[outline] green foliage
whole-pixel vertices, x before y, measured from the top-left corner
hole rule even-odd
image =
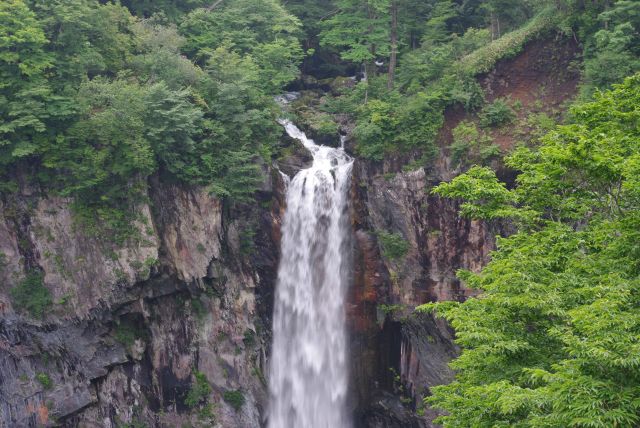
[[[416,93],[410,98],[402,99],[400,94],[396,92],[384,94],[382,88],[384,84],[383,79],[371,79],[370,83],[359,83],[352,93],[335,102],[326,105],[329,110],[341,112],[346,111],[356,112],[357,118],[357,123],[353,133],[358,143],[356,149],[360,156],[378,161],[383,159],[385,155],[399,151],[421,150],[425,159],[431,159],[436,154],[435,138],[443,123],[444,117],[438,95],[431,95],[425,92]],[[371,100],[364,104],[360,104],[357,100],[365,90],[370,92]]]
[[[316,0],[312,1],[306,0],[291,0],[286,2],[286,7],[289,12],[297,17],[302,22],[302,29],[306,34],[306,42],[310,45],[312,40],[316,38],[320,32],[323,19],[332,11],[334,6],[332,0]]]
[[[339,11],[325,21],[321,39],[322,44],[338,48],[343,59],[359,63],[372,63],[376,58],[388,56],[390,50],[389,39],[389,0],[370,0],[366,1],[348,0],[336,0],[335,4]]]
[[[256,64],[260,77],[260,85],[269,93],[275,93],[298,75],[298,65],[303,55],[297,36],[300,35],[300,23],[295,17],[287,13],[281,4],[274,0],[237,0],[232,2],[223,2],[212,10],[198,9],[187,15],[180,24],[180,32],[186,37],[187,41],[183,48],[188,55],[197,59],[199,63],[204,64],[209,60],[214,49],[220,47],[245,57]]]
[[[210,392],[211,394],[212,389],[207,378],[205,374],[201,372],[195,371],[193,374],[194,380],[188,393],[184,401],[185,405],[191,408],[198,406],[205,403],[208,399]]]
[[[380,304],[379,306],[378,304],[378,309],[387,315],[388,314],[394,314],[394,313],[402,311],[404,308],[404,306],[400,304]]]
[[[508,103],[503,99],[497,98],[493,103],[485,105],[480,114],[480,125],[483,127],[499,127],[513,122],[516,118],[516,113]]]
[[[55,92],[53,99],[63,97],[58,103],[63,102],[66,110],[73,110],[73,104],[68,104],[77,86],[83,81],[101,74],[112,76],[126,67],[136,43],[130,28],[134,24],[134,19],[125,8],[113,3],[101,4],[92,0],[52,0],[45,2],[29,2],[44,30],[48,40],[47,49],[53,60],[53,66],[49,71],[49,81]]]
[[[224,392],[223,397],[224,401],[230,405],[237,411],[245,404],[246,400],[241,390],[229,390]]]
[[[355,114],[356,124],[354,131],[359,156],[381,161],[387,154],[420,150],[427,160],[436,153],[435,141],[442,125],[445,107],[460,103],[470,112],[484,105],[484,94],[476,79],[476,75],[489,71],[499,59],[510,57],[520,52],[525,43],[551,30],[564,14],[551,6],[510,5],[505,11],[503,3],[493,1],[490,8],[479,8],[474,11],[458,8],[453,2],[443,0],[435,3],[429,10],[420,48],[404,52],[400,60],[396,90],[386,90],[386,79],[374,77],[370,72],[367,80],[336,100],[330,100],[326,106],[328,111]],[[377,17],[386,15],[389,2],[378,2],[375,7],[368,3],[346,1],[337,14],[327,21],[322,42],[342,49],[343,57],[358,62],[366,62],[386,54],[388,28],[381,24],[372,25]],[[456,27],[460,22],[476,20],[467,13],[483,15],[496,12],[514,27],[536,13],[525,25],[492,42],[490,32],[486,29]],[[481,113],[483,126],[499,126],[513,121],[516,115],[501,99]],[[500,154],[496,146],[481,146],[481,156],[487,159]],[[402,8],[412,2],[400,2]],[[381,37],[386,41],[374,42]]]
[[[113,331],[114,338],[120,343],[126,347],[126,348],[130,348],[134,345],[136,340],[148,340],[148,334],[143,328],[127,319],[124,319],[119,321],[119,322]]]
[[[361,108],[361,119],[354,130],[354,134],[360,143],[357,147],[358,154],[366,158],[377,160],[382,160],[386,152],[393,147],[391,143],[396,134],[399,123],[398,119],[394,114],[392,104],[381,100],[373,99]]]
[[[42,272],[35,270],[28,273],[19,283],[19,284],[10,290],[10,294],[14,305],[16,309],[26,311],[32,316],[36,318],[42,318],[47,310],[51,307],[53,303],[51,294],[44,284],[44,276]]]
[[[502,183],[498,181],[494,171],[486,167],[474,166],[464,174],[456,177],[449,183],[442,183],[433,189],[433,193],[450,198],[465,199],[460,208],[460,212],[463,216],[475,219],[483,219],[488,220],[498,218],[520,218],[521,213],[526,218],[530,217],[514,207],[517,197]]]
[[[203,303],[199,298],[192,298],[190,302],[191,304],[191,310],[194,315],[200,320],[203,320],[205,316],[206,316],[208,312],[206,307]]]
[[[42,28],[35,15],[22,0],[9,0],[0,3],[0,166],[5,167],[15,161],[32,155],[37,152],[39,139],[43,137],[46,127],[46,118],[51,114],[47,110],[45,102],[51,93],[46,81],[46,72],[52,65],[52,57],[44,50],[48,42]]]
[[[470,165],[476,163],[483,164],[492,159],[500,156],[500,147],[492,143],[491,137],[478,128],[473,122],[463,121],[453,129],[453,143],[449,146],[451,153],[452,159],[455,164],[466,165]]]
[[[451,37],[454,37],[448,27],[448,22],[457,15],[456,6],[452,1],[448,0],[435,2],[429,18],[426,22],[422,39],[423,45],[433,46],[445,44],[449,41]]]
[[[249,329],[246,329],[243,336],[243,343],[244,343],[246,347],[251,347],[255,345],[256,341],[256,334],[253,330]]]
[[[297,76],[303,53],[298,38],[303,32],[299,21],[274,0],[243,0],[210,4],[201,0],[175,1],[126,0],[121,4],[91,0],[55,0],[44,2],[12,0],[0,4],[0,117],[0,163],[7,172],[33,165],[31,180],[46,184],[50,191],[74,198],[79,223],[104,237],[113,236],[118,243],[137,235],[133,227],[135,206],[145,198],[147,177],[156,173],[187,183],[205,186],[220,197],[247,201],[261,180],[260,158],[268,161],[279,134],[272,95]],[[585,75],[588,87],[605,86],[637,68],[638,2],[616,1],[611,8],[577,2],[472,2],[396,0],[317,2],[297,0],[290,5],[305,21],[309,45],[317,35],[329,50],[334,49],[345,59],[367,63],[369,78],[333,104],[334,110],[355,114],[358,153],[376,161],[391,153],[418,150],[426,160],[436,152],[434,143],[446,106],[460,102],[470,111],[483,104],[482,92],[473,75],[488,71],[498,59],[516,54],[526,42],[542,34],[558,22],[567,33],[574,28],[585,40]],[[401,55],[396,90],[388,92],[385,79],[376,79],[372,60],[389,56],[390,9],[394,3],[398,9],[398,45]],[[502,30],[516,30],[490,43],[487,26],[492,19],[499,19]],[[335,124],[320,115],[314,126],[320,133],[335,133]],[[9,192],[17,186],[4,175],[0,187]],[[525,26],[517,27],[537,13]]]
[[[419,49],[407,53],[404,57],[398,73],[398,84],[409,93],[419,91],[421,87],[428,86],[439,80],[448,76],[452,77],[457,74],[454,65],[467,55],[490,42],[489,32],[483,29],[481,30],[470,28],[461,36],[453,34],[448,37],[441,43],[427,42]],[[464,79],[456,84],[457,90],[465,90],[469,82]]]
[[[540,1],[519,1],[515,2],[512,0],[487,0],[481,3],[483,4],[479,7],[489,13],[489,24],[493,26],[494,37],[499,37],[503,34],[518,28],[523,21],[525,21],[542,8],[544,8],[549,2],[544,0]],[[558,5],[559,1],[554,4]]]
[[[240,248],[240,253],[246,256],[251,256],[255,252],[256,248],[255,240],[256,234],[256,227],[253,225],[247,225],[239,232]]]
[[[122,0],[121,3],[125,6],[130,9],[133,14],[142,17],[148,17],[154,14],[162,14],[174,20],[178,19],[186,12],[198,7],[206,6],[209,2],[206,0]]]
[[[442,103],[437,94],[433,95],[426,92],[419,92],[398,105],[396,109],[399,125],[394,145],[402,151],[406,151],[412,149],[421,149],[425,158],[430,158],[434,156],[436,152],[436,146],[435,142],[437,134],[444,123],[444,115],[442,109]]]
[[[49,390],[53,388],[53,382],[49,375],[45,373],[37,373],[35,377],[38,382],[42,385],[45,390]]]
[[[599,27],[596,32],[593,28],[586,38],[584,69],[585,84],[582,89],[582,94],[585,98],[592,94],[596,88],[605,88],[640,70],[640,51],[637,47],[640,43],[640,5],[637,1],[624,0],[614,1],[610,8],[605,8],[596,18]]]
[[[187,40],[179,34],[176,27],[172,25],[164,25],[154,18],[135,22],[131,28],[136,41],[135,51],[136,55],[130,59],[130,66],[142,82],[164,82],[172,90],[178,90],[197,86],[206,76],[203,70],[181,54],[181,50]],[[202,106],[202,100],[194,101],[194,104]]]
[[[640,175],[640,111],[640,75],[635,75],[609,92],[597,94],[594,101],[572,108],[572,122],[546,134],[538,150],[520,149],[508,158],[508,164],[521,172],[515,189],[507,190],[489,169],[476,168],[435,190],[442,195],[465,198],[462,215],[481,218],[514,217],[520,219],[518,232],[507,238],[501,238],[489,264],[480,273],[460,272],[459,276],[469,287],[482,291],[481,296],[462,303],[451,302],[425,305],[421,310],[434,310],[450,321],[463,352],[451,365],[458,372],[453,383],[431,389],[434,395],[426,401],[448,412],[438,420],[446,427],[487,426],[560,426],[589,427],[635,426],[639,423],[640,381],[640,288],[639,275]]]
[[[526,43],[538,37],[548,31],[554,28],[558,21],[562,16],[559,11],[553,8],[547,8],[537,15],[524,26],[501,37],[493,41],[489,44],[473,52],[461,59],[460,66],[465,73],[474,75],[489,72],[494,67],[498,60],[515,56],[521,51]]]
[[[127,325],[123,324],[119,324],[116,328],[115,333],[115,337],[118,342],[128,347],[132,346],[135,342],[136,336],[135,332]]]
[[[370,78],[378,72],[372,61],[379,59],[386,60],[391,54],[391,33],[395,31],[391,26],[392,7],[397,9],[398,25],[395,29],[398,50],[402,56],[401,63],[407,60],[407,56],[421,44],[423,48],[437,50],[440,46],[445,45],[471,27],[479,28],[481,23],[485,19],[486,11],[469,2],[461,5],[451,0],[431,0],[427,1],[409,0],[371,0],[365,1],[339,0],[334,2],[335,8],[326,7],[325,15],[320,17],[320,42],[322,46],[336,49],[342,58],[358,64],[364,64]],[[436,63],[442,58],[435,58]]]
[[[536,143],[539,139],[553,129],[556,124],[556,120],[548,114],[543,112],[531,113],[523,120],[518,123],[519,126],[518,133],[519,138],[526,144]]]
[[[409,249],[409,242],[399,233],[393,233],[385,231],[378,231],[376,234],[380,241],[384,258],[391,260],[396,260],[405,256]]]
[[[268,161],[281,130],[275,121],[278,111],[271,96],[297,76],[302,53],[298,40],[299,22],[276,1],[247,0],[227,2],[207,10],[201,0],[152,2],[129,0],[121,4],[94,0],[53,0],[45,2],[13,0],[0,3],[0,163],[3,173],[1,188],[9,191],[16,186],[4,174],[17,170],[26,171],[27,179],[37,182],[51,192],[73,198],[77,223],[102,238],[112,238],[118,245],[139,235],[133,226],[137,204],[145,201],[148,177],[156,173],[171,180],[206,187],[220,197],[248,201],[262,179],[260,160]],[[163,12],[145,20],[131,15],[130,10],[147,17],[154,12]],[[168,22],[180,22],[179,28]]]
[[[451,72],[452,64],[465,53],[485,43],[487,32],[470,30],[462,37],[453,36],[442,44],[430,42],[425,44],[422,49],[409,53],[404,58],[398,73],[399,90],[390,93],[381,89],[383,79],[370,79],[366,84],[360,83],[350,96],[351,100],[343,109],[357,112],[357,125],[353,133],[358,143],[357,147],[359,155],[376,160],[382,159],[385,154],[420,149],[426,161],[436,154],[435,140],[444,120],[444,110],[446,106],[458,102],[471,110],[482,104],[483,100],[482,90],[473,79],[458,76],[456,71]],[[362,92],[366,92],[368,102],[361,105],[356,104],[362,97]]]
[[[149,141],[144,138],[147,128],[144,124],[146,87],[120,80],[113,81],[97,78],[83,84],[79,90],[77,99],[78,107],[81,113],[77,122],[70,127],[66,136],[62,136],[47,142],[44,148],[43,164],[47,167],[60,172],[58,179],[63,187],[62,194],[77,196],[79,201],[88,205],[103,203],[108,206],[119,206],[121,201],[139,197],[146,189],[136,182],[136,178],[144,177],[155,170],[155,160]]]

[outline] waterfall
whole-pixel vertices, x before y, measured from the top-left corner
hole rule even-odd
[[[312,167],[299,171],[288,185],[286,198],[287,204],[282,226],[281,258],[278,272],[273,321],[273,342],[269,381],[270,395],[269,428],[346,428],[352,425],[346,409],[348,378],[347,344],[344,305],[347,288],[351,230],[348,216],[347,197],[352,161],[343,149],[317,145],[293,124],[283,120],[282,124],[290,136],[300,141],[313,155]]]

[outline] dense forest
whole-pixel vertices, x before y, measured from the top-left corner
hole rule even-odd
[[[322,98],[287,112],[318,137],[337,138],[341,121],[347,123],[357,157],[373,163],[409,154],[406,169],[430,168],[439,150],[436,141],[449,109],[459,109],[472,118],[456,125],[449,151],[459,176],[434,188],[434,194],[461,201],[461,217],[506,223],[512,233],[500,239],[489,264],[478,273],[459,271],[459,278],[479,295],[462,302],[429,303],[416,309],[448,319],[463,352],[451,363],[457,375],[453,383],[432,388],[426,404],[444,411],[438,422],[447,427],[631,427],[640,425],[640,73],[640,2],[633,0],[164,0],[3,0],[0,6],[0,196],[7,197],[26,184],[71,199],[77,226],[117,244],[139,239],[133,226],[151,177],[204,188],[229,204],[252,204],[265,167],[282,155],[281,108],[273,98],[286,91],[307,87],[324,88]],[[561,110],[521,112],[523,106],[508,97],[487,101],[477,77],[491,71],[498,61],[517,56],[529,42],[547,37],[565,37],[580,45],[580,59],[571,65],[580,76],[577,96]],[[11,292],[18,305],[40,316],[50,302],[36,271]],[[500,147],[492,137],[505,128],[523,129],[516,147]],[[513,172],[515,179],[503,183],[496,170]]]
[[[268,159],[279,135],[273,96],[298,75],[297,68],[303,53],[299,42],[300,22],[275,1],[238,1],[217,10],[196,9],[198,2],[179,8],[180,2],[130,2],[126,4],[82,0],[45,2],[7,1],[0,5],[2,36],[2,143],[3,189],[10,192],[16,177],[43,183],[54,192],[75,198],[78,219],[89,227],[102,227],[115,232],[118,239],[126,238],[134,210],[148,176],[157,172],[187,183],[205,185],[221,197],[246,198],[254,190],[260,169],[257,157]]]

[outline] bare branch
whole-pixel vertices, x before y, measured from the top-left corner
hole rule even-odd
[[[320,18],[319,21],[322,21],[340,12],[340,9],[338,8],[328,13]]]
[[[206,8],[206,9],[208,12],[214,10],[217,6],[221,4],[223,0],[217,0],[216,2]]]

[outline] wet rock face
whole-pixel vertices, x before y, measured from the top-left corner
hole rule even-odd
[[[360,426],[365,426],[371,428],[385,428],[392,427],[415,428],[422,428],[424,425],[414,416],[413,412],[402,404],[395,395],[381,390],[378,394],[372,397],[369,409],[359,422]]]
[[[0,290],[0,308],[4,307],[7,314],[12,312],[8,291],[11,285],[15,285],[25,271],[40,269],[44,272],[44,283],[48,284],[54,301],[65,301],[71,312],[61,306],[55,309],[56,315],[63,318],[71,314],[78,316],[87,316],[90,310],[116,298],[114,284],[120,284],[125,288],[146,277],[143,267],[158,258],[158,237],[154,230],[147,227],[151,222],[149,206],[142,206],[139,212],[141,220],[137,225],[142,237],[138,244],[119,248],[103,245],[100,240],[82,233],[73,221],[69,199],[54,197],[42,198],[24,194],[2,202],[0,209],[0,223],[5,230],[0,236],[0,250],[4,255],[3,286]]]
[[[431,387],[451,381],[453,374],[447,364],[457,353],[452,331],[446,323],[426,314],[417,314],[412,310],[423,303],[447,300],[461,301],[473,294],[456,277],[456,271],[461,268],[477,272],[489,261],[491,251],[495,249],[495,236],[510,233],[510,224],[473,221],[458,216],[459,202],[445,199],[431,193],[431,189],[442,181],[448,181],[462,172],[461,166],[453,164],[448,147],[453,141],[452,131],[463,120],[477,121],[475,114],[453,105],[445,111],[444,124],[437,137],[438,156],[426,166],[407,171],[405,167],[421,157],[419,152],[386,157],[384,162],[356,161],[353,174],[352,213],[355,235],[354,292],[350,294],[349,324],[353,338],[353,372],[354,406],[358,427],[430,427],[438,412],[423,406],[422,398],[429,395]],[[518,101],[524,106],[518,113],[520,118],[532,112],[545,112],[554,118],[562,104],[575,95],[579,77],[570,65],[580,51],[575,41],[565,38],[536,41],[526,46],[521,55],[498,62],[494,71],[478,78],[489,102],[505,96]],[[514,129],[507,128],[491,131],[492,139],[507,151],[519,139]],[[383,239],[386,234],[395,236],[402,251],[385,251]],[[498,175],[509,184],[513,184],[515,173],[496,163]],[[354,140],[347,139],[347,150],[354,151]]]
[[[167,184],[155,177],[150,181],[149,204],[140,205],[137,227],[141,237],[119,247],[89,235],[74,224],[68,200],[50,197],[25,189],[16,198],[0,201],[0,250],[2,257],[0,296],[0,426],[23,427],[58,425],[72,427],[114,427],[136,422],[151,427],[218,423],[226,427],[258,427],[263,421],[267,395],[264,375],[270,336],[270,314],[257,306],[269,306],[277,266],[281,191],[283,184],[278,174],[265,175],[277,178],[260,192],[261,205],[226,207],[207,191]],[[9,292],[32,268],[43,271],[44,286],[51,292],[53,304],[39,321],[13,308]],[[185,401],[195,382],[195,373],[203,373],[212,389],[195,405]],[[223,399],[225,391],[241,391],[246,403],[237,411]]]
[[[460,218],[458,214],[459,207],[456,201],[443,199],[429,192],[435,183],[422,168],[412,171],[389,174],[375,174],[365,163],[360,163],[355,167],[360,189],[357,195],[365,200],[359,203],[360,209],[355,215],[364,216],[364,220],[359,220],[356,225],[374,236],[381,231],[396,234],[406,244],[406,251],[401,257],[393,258],[382,256],[389,280],[387,293],[383,292],[390,302],[412,307],[431,301],[464,299],[468,294],[460,285],[454,273],[460,268],[478,271],[488,260],[490,251],[494,250],[494,236],[500,229],[487,223]]]
[[[288,148],[277,162],[278,169],[288,176],[291,177],[295,176],[297,172],[311,166],[313,158],[308,149],[307,149],[298,142],[285,135],[282,137],[287,143]]]
[[[424,409],[421,402],[423,397],[429,395],[429,387],[450,381],[453,375],[447,364],[456,354],[452,331],[444,322],[427,315],[416,315],[412,310],[422,303],[445,300],[463,300],[469,293],[455,276],[456,269],[462,268],[478,271],[487,260],[494,247],[495,228],[488,224],[459,218],[457,203],[429,194],[435,181],[422,168],[412,171],[383,174],[373,165],[358,161],[354,167],[353,188],[354,199],[352,207],[356,240],[353,292],[351,296],[350,326],[354,337],[354,387],[360,400],[355,406],[359,427],[387,426],[392,427],[416,426],[425,427],[438,415],[429,409]],[[392,257],[384,252],[384,246],[378,237],[381,232],[397,234],[406,247],[403,256]],[[405,411],[400,413],[390,397],[394,397]],[[425,416],[416,417],[416,411]]]
[[[72,414],[95,402],[95,392],[89,381],[107,375],[109,366],[126,363],[127,359],[124,349],[120,346],[111,346],[101,341],[98,331],[92,323],[45,328],[26,325],[14,318],[8,317],[0,321],[0,375],[3,399],[0,405],[3,426],[40,426],[49,424],[53,416],[59,414]],[[51,387],[46,385],[47,379],[51,382]]]

